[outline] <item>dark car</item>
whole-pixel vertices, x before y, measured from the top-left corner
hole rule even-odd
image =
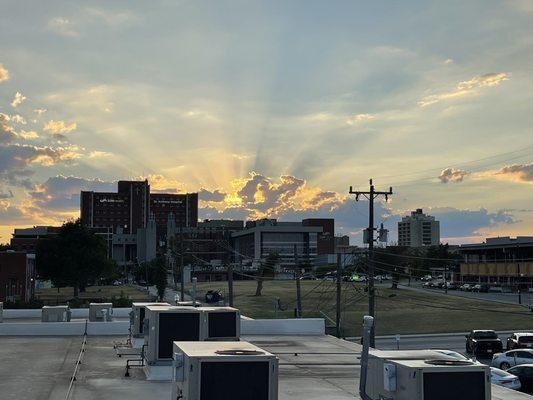
[[[503,346],[501,341],[493,330],[472,330],[466,337],[466,352],[471,354],[478,355],[488,355],[492,356],[493,354],[503,352]]]
[[[521,391],[531,393],[533,390],[533,364],[521,364],[523,365],[518,365],[508,369],[507,372],[514,375],[518,377],[521,383]]]
[[[507,340],[507,350],[510,350],[518,348],[528,348],[533,349],[533,333],[513,333]]]

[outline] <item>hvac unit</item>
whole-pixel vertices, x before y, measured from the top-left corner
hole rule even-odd
[[[206,326],[205,330],[206,334],[205,340],[239,340],[240,336],[240,314],[238,309],[227,307],[202,307],[201,309],[204,314],[204,322]]]
[[[107,322],[112,321],[113,308],[112,303],[89,303],[89,321],[94,322]]]
[[[208,399],[239,400],[278,400],[278,359],[273,355],[247,342],[174,342],[173,347],[174,357],[172,395],[171,400],[204,400]]]
[[[366,387],[366,394],[373,400],[491,400],[490,367],[473,361],[459,360],[431,351],[396,351],[382,352],[376,351],[369,354]]]
[[[133,302],[132,305],[132,310],[130,314],[131,335],[135,338],[144,337],[143,329],[143,325],[146,313],[146,306],[171,306],[167,303]]]
[[[199,308],[189,307],[163,306],[146,306],[146,315],[144,321],[144,331],[146,347],[145,356],[146,360],[149,365],[160,364],[158,365],[166,364],[170,365],[172,360],[172,345],[173,341],[202,341],[204,336],[202,326],[202,313]]]
[[[71,312],[68,306],[42,306],[42,322],[66,322],[70,321],[71,316]]]

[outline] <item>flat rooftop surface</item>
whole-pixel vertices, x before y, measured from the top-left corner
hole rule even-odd
[[[337,400],[346,399],[360,399],[357,395],[360,369],[359,365],[360,345],[327,336],[244,336],[242,340],[247,340],[279,357],[279,400],[307,400],[320,399]],[[0,399],[5,400],[64,400],[82,343],[82,337],[0,337]],[[99,337],[89,336],[86,349],[70,399],[83,400],[125,400],[170,399],[171,382],[146,381],[144,373],[140,368],[132,369],[130,378],[124,377],[126,359],[117,357],[113,348],[114,341],[125,340],[125,337]],[[533,397],[519,393],[493,387],[493,400],[527,400]]]

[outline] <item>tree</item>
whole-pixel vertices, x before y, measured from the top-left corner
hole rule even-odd
[[[263,284],[264,280],[267,275],[274,276],[275,268],[279,261],[279,255],[276,253],[270,253],[263,262],[262,260],[257,276],[257,284],[255,296],[261,296],[262,294]]]
[[[167,285],[167,269],[165,264],[165,260],[162,256],[158,256],[158,257],[148,262],[138,265],[133,271],[135,279],[138,281],[142,280],[146,280],[148,285],[155,285],[157,289],[158,295],[160,299],[163,299],[165,290]]]
[[[38,241],[36,251],[36,263],[38,274],[41,279],[49,279],[57,287],[73,286],[74,290],[74,297],[78,297],[79,291],[84,291],[89,284],[103,278],[111,277],[116,269],[116,263],[107,257],[107,246],[105,240],[91,232],[78,220],[66,222],[61,228],[57,236]]]

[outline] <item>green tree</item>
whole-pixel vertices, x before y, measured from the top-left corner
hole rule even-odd
[[[155,285],[157,289],[158,295],[160,299],[163,299],[165,290],[167,285],[167,270],[165,260],[162,256],[158,256],[158,257],[148,262],[139,265],[135,267],[133,272],[134,276],[137,281],[142,280],[146,280],[148,285]]]
[[[74,290],[74,297],[78,297],[79,291],[84,291],[88,285],[101,279],[112,277],[116,269],[116,263],[107,257],[107,248],[105,240],[91,232],[79,220],[66,222],[61,228],[57,236],[39,241],[36,250],[36,264],[39,277],[43,279],[50,279],[56,287],[72,286]]]
[[[274,276],[275,268],[279,261],[279,255],[276,253],[270,253],[266,258],[261,264],[257,274],[257,285],[256,289],[255,296],[262,296],[263,282],[267,276]]]

